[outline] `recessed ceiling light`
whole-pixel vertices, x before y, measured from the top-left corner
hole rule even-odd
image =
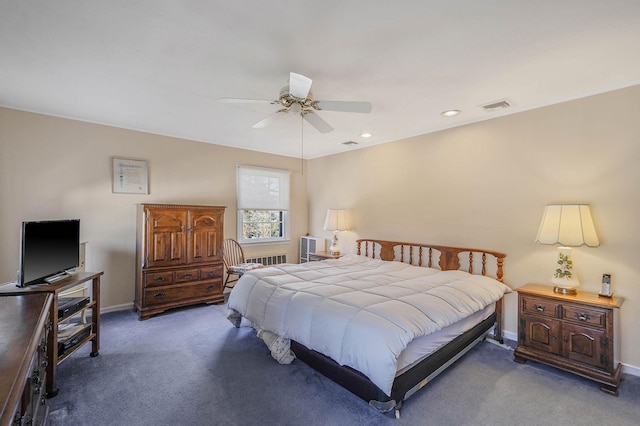
[[[458,110],[449,110],[442,112],[441,115],[447,117],[452,117],[457,115],[462,111]]]
[[[360,137],[365,138],[373,137],[372,136],[372,134],[367,132],[360,134]]]

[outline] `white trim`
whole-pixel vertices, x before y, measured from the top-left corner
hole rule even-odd
[[[122,311],[128,310],[132,310],[133,308],[133,302],[129,303],[111,306],[107,307],[103,307],[99,310],[101,315],[106,313]]]
[[[503,338],[517,342],[517,334],[518,333],[505,331],[503,329],[502,336],[503,334]]]
[[[623,374],[628,374],[633,376],[640,377],[640,367],[629,365],[622,363],[623,367]]]

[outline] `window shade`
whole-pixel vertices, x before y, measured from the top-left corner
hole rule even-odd
[[[240,210],[289,210],[290,198],[290,172],[286,170],[271,169],[249,166],[240,166],[237,166],[237,208]]]

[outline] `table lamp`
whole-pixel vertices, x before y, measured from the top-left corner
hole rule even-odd
[[[338,235],[340,231],[349,230],[349,227],[347,210],[341,209],[328,209],[327,212],[324,225],[324,230],[330,230],[334,233],[331,245],[329,250],[330,254],[336,257],[340,255],[340,251]]]
[[[572,247],[576,247],[584,245],[591,247],[599,247],[599,242],[592,219],[589,205],[583,204],[555,204],[546,205],[535,242],[546,244],[562,244],[558,249],[558,255],[557,264],[551,282],[555,285],[554,292],[565,294],[577,294],[576,289],[580,284],[575,272],[573,262],[571,258]]]

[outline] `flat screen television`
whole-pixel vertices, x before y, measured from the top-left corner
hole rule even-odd
[[[80,219],[69,219],[67,220],[37,221],[28,221],[22,223],[20,242],[20,261],[17,284],[21,287],[55,281],[59,277],[63,277],[66,271],[79,266],[80,236]]]

